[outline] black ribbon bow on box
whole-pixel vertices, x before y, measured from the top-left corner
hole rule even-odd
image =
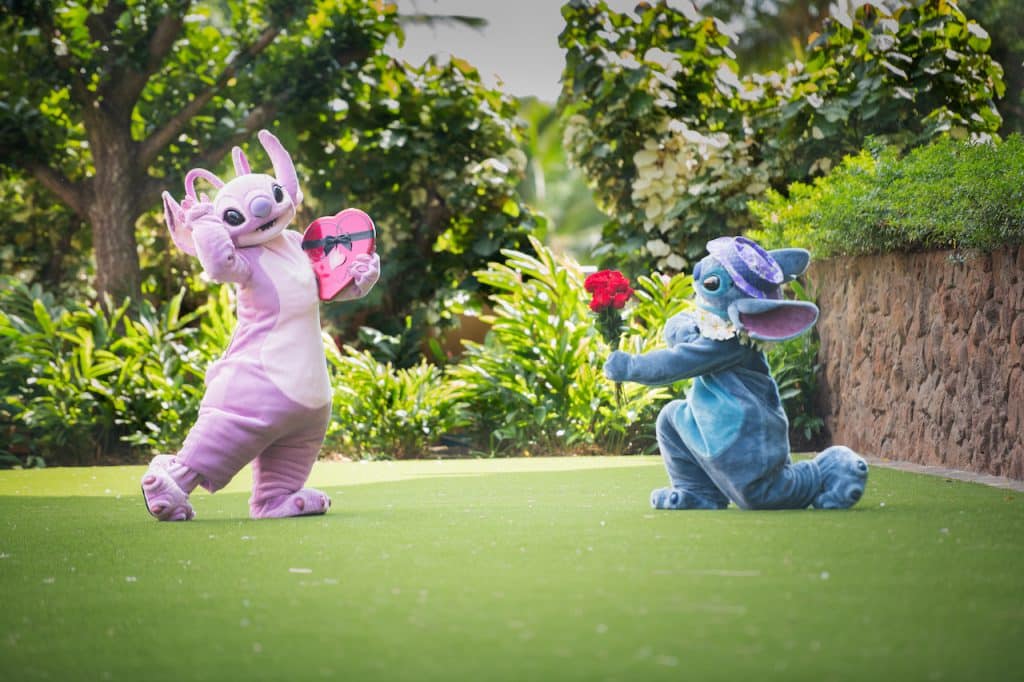
[[[344,246],[347,250],[351,251],[353,241],[357,241],[374,238],[375,234],[375,230],[366,230],[366,231],[347,233],[341,233],[337,235],[329,235],[321,239],[313,240],[304,240],[301,247],[305,250],[310,250],[318,248],[322,248],[325,256],[330,254],[333,249],[339,246]]]

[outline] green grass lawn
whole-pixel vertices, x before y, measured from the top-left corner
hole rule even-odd
[[[660,460],[653,458],[574,458],[570,459],[480,460],[317,465],[312,481],[333,496],[334,507],[326,516],[252,522],[247,517],[248,473],[214,496],[201,491],[193,496],[198,518],[192,523],[160,524],[147,516],[139,489],[140,467],[0,471],[0,679],[7,680],[582,680],[1018,680],[1024,667],[1024,500],[1020,494],[978,485],[874,468],[862,503],[847,512],[655,512],[647,506],[648,490],[664,482]]]

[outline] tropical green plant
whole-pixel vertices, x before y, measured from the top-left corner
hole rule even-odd
[[[901,155],[898,148],[874,145],[854,156],[847,157],[829,175],[809,183],[793,183],[784,194],[770,190],[762,201],[751,202],[750,209],[761,225],[747,233],[767,247],[800,246],[811,250],[818,257],[947,248],[991,250],[1004,245],[1024,243],[1024,137],[1015,134],[1002,143],[974,144],[947,139]]]
[[[0,303],[0,390],[4,397],[0,407],[0,431],[6,435],[3,453],[9,457],[32,457],[63,464],[95,462],[109,455],[130,456],[138,449],[172,451],[178,448],[195,418],[203,388],[203,372],[207,363],[223,350],[223,336],[193,324],[198,316],[211,320],[225,317],[225,299],[211,298],[207,305],[192,313],[181,314],[182,291],[158,308],[143,302],[134,318],[127,314],[128,300],[117,307],[82,303],[61,304],[36,286],[30,288],[8,279]]]
[[[444,370],[421,359],[418,365],[398,370],[390,363],[379,362],[369,351],[360,351],[348,346],[338,349],[329,337],[325,337],[334,395],[332,417],[325,442],[325,449],[355,458],[396,458],[421,457],[445,434],[458,430],[467,425],[468,417],[461,384],[450,379]]]
[[[612,452],[637,451],[650,445],[650,430],[661,404],[682,387],[648,387],[626,383],[621,406],[617,404],[612,383],[604,377],[602,367],[609,350],[588,307],[589,298],[582,286],[586,275],[580,265],[568,256],[557,256],[535,239],[530,239],[536,255],[510,250],[504,251],[505,263],[494,263],[475,275],[497,292],[490,297],[495,313],[485,317],[493,326],[485,343],[467,342],[465,354],[460,364],[451,368],[451,375],[463,382],[476,435],[483,449],[496,452],[538,454],[603,450]],[[660,327],[643,327],[640,323],[660,319],[663,299],[683,292],[689,284],[681,279],[666,282],[659,278],[647,278],[639,282],[641,301],[623,340],[623,348],[637,353],[657,345]]]
[[[905,148],[943,134],[987,136],[998,130],[1001,119],[992,101],[1003,92],[1002,71],[986,52],[991,39],[949,0],[897,1],[891,14],[869,4],[858,8],[853,17],[838,11],[808,46],[804,62],[793,62],[783,71],[739,77],[726,26],[685,6],[678,10],[663,3],[639,6],[636,13],[614,13],[604,2],[571,1],[562,10],[567,25],[559,39],[567,54],[560,102],[566,122],[565,145],[571,160],[582,169],[608,218],[600,255],[613,266],[642,272],[653,259],[661,269],[680,270],[700,256],[708,239],[727,233],[737,233],[752,225],[746,203],[775,188],[827,171],[845,154],[859,150],[869,135]]]

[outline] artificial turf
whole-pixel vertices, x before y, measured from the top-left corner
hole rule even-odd
[[[863,500],[846,512],[655,512],[647,506],[648,490],[664,483],[660,461],[653,458],[571,458],[318,464],[311,481],[331,493],[335,505],[326,516],[256,522],[247,519],[247,474],[216,495],[195,494],[196,522],[159,524],[146,514],[139,489],[140,467],[0,471],[0,679],[7,680],[687,680],[1018,680],[1024,667],[1024,495],[974,484],[874,468]]]

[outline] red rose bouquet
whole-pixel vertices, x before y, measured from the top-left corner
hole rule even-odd
[[[600,330],[604,339],[614,351],[619,347],[623,329],[621,311],[634,292],[628,280],[619,271],[603,270],[588,276],[584,283],[584,288],[593,295],[589,308],[596,314]],[[617,406],[622,407],[622,388],[620,382],[615,382],[615,395]]]
[[[605,341],[611,346],[612,350],[618,349],[622,333],[622,318],[620,312],[632,295],[633,291],[628,280],[619,271],[603,270],[588,276],[584,283],[584,287],[592,296],[590,307],[597,317],[600,330]]]

